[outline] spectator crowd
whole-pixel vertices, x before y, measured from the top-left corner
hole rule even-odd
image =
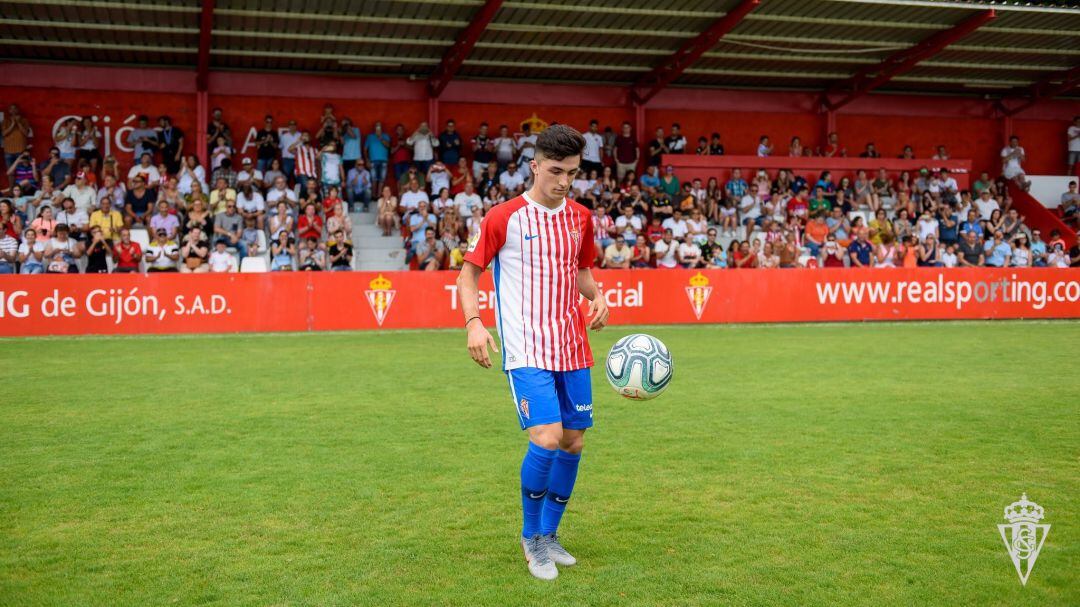
[[[352,269],[354,234],[349,212],[370,211],[383,235],[403,238],[405,259],[417,270],[459,269],[468,240],[476,236],[485,214],[494,206],[516,197],[529,188],[536,136],[526,124],[512,134],[508,125],[481,124],[473,137],[462,135],[450,119],[437,134],[425,121],[410,130],[400,123],[388,130],[381,122],[361,126],[326,105],[314,131],[302,130],[294,119],[281,126],[268,114],[257,130],[253,158],[238,155],[224,111],[215,108],[206,130],[208,167],[185,149],[186,135],[166,116],[140,116],[127,137],[131,158],[102,157],[102,135],[89,117],[60,123],[43,158],[33,156],[33,132],[18,106],[10,106],[2,124],[8,186],[0,199],[0,273],[205,272],[237,271],[245,257],[267,259],[270,271]],[[963,191],[947,170],[833,176],[827,170],[811,180],[790,170],[732,172],[726,179],[680,179],[672,166],[662,166],[663,154],[724,154],[721,133],[699,137],[693,149],[678,124],[656,129],[654,139],[641,148],[629,122],[614,130],[593,119],[583,133],[586,144],[571,196],[592,210],[598,266],[612,268],[730,268],[976,266],[1080,266],[1080,248],[1066,249],[1061,234],[1029,228],[1008,195],[1007,179],[1025,188],[1024,150],[1015,136],[1002,151],[1000,178],[985,172]],[[846,156],[835,132],[824,149],[811,150],[795,138],[789,143],[788,156]],[[1075,181],[1061,199],[1064,216],[1074,229],[1080,202]],[[758,156],[775,155],[773,143],[764,135],[758,142]],[[859,157],[880,158],[874,143],[867,143]],[[949,159],[945,145],[935,148],[932,160]],[[899,157],[916,158],[908,145]]]

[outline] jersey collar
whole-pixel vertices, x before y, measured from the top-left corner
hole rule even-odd
[[[550,214],[556,214],[563,210],[566,206],[567,202],[566,198],[564,197],[560,206],[554,209],[549,208],[546,206],[541,204],[530,197],[527,192],[523,192],[522,195],[525,200],[531,205],[541,210]]]

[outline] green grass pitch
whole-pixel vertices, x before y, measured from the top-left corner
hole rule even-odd
[[[675,380],[662,398],[645,403],[622,400],[594,371],[595,428],[587,433],[580,477],[560,533],[581,562],[550,584],[529,578],[520,553],[518,471],[525,443],[501,371],[479,369],[467,356],[462,331],[0,340],[4,379],[0,407],[0,606],[282,605],[1079,605],[1080,585],[1080,322],[959,323],[733,326],[613,327],[591,336],[598,360],[619,336],[642,330],[665,340],[675,359]],[[998,532],[1002,509],[1025,493],[1045,508],[1051,530],[1026,587],[1022,587]]]

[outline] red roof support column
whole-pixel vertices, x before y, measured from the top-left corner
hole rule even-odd
[[[830,86],[822,97],[822,104],[826,110],[835,111],[854,100],[889,82],[893,78],[912,69],[920,62],[933,56],[949,45],[968,35],[986,23],[995,18],[995,11],[991,9],[972,15],[952,28],[935,33],[912,47],[897,52],[887,58],[880,64],[864,68],[849,78]],[[829,99],[830,95],[847,93],[836,103]]]
[[[209,60],[215,0],[202,0],[202,7],[200,19],[199,44],[196,77],[196,153],[203,167],[208,167],[209,155],[207,136],[207,126],[209,122],[208,95],[208,82]]]
[[[733,29],[759,4],[760,0],[743,0],[736,7],[713,23],[710,27],[685,44],[660,65],[638,79],[630,88],[631,101],[643,105],[665,88]],[[643,89],[648,89],[643,93],[639,91]]]
[[[453,78],[487,27],[503,4],[503,0],[487,0],[443,57],[441,62],[434,71],[428,81],[428,92],[430,97],[437,98]],[[434,130],[436,125],[429,125]]]
[[[1065,93],[1080,85],[1080,66],[1076,66],[1068,70],[1051,74],[1042,78],[1020,93],[1014,96],[1008,96],[999,101],[998,106],[1006,116],[1013,116],[1020,112],[1025,110],[1042,100],[1051,98]],[[1019,105],[1009,109],[1004,103],[1007,99],[1015,99],[1020,100],[1025,92],[1027,98]]]

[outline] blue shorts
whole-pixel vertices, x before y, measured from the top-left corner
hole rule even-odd
[[[570,371],[551,371],[537,368],[525,367],[506,371],[521,428],[525,429],[534,426],[561,422],[564,429],[583,430],[593,426],[591,379],[590,369],[586,368]]]

